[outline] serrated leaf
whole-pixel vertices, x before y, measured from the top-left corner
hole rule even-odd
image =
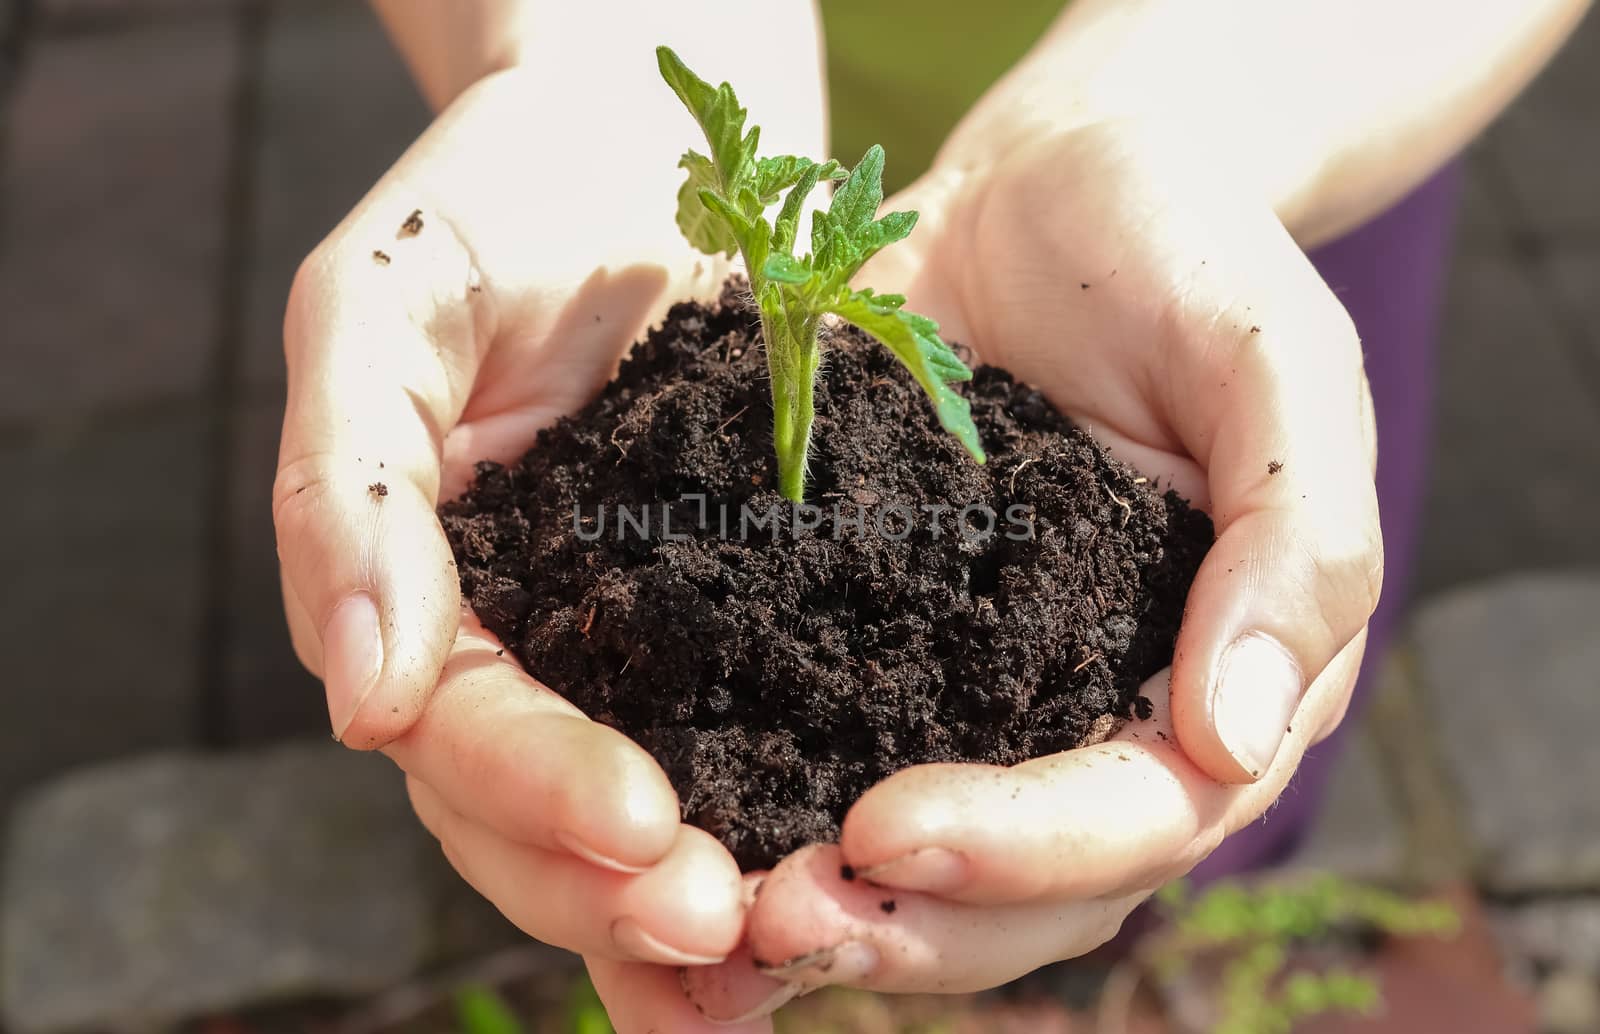
[[[850,238],[842,255],[836,260],[840,284],[846,283],[869,260],[886,246],[904,239],[909,235],[916,224],[919,215],[915,212],[894,212],[877,221],[870,223]]]
[[[885,246],[908,237],[918,222],[918,213],[914,211],[898,211],[889,213],[881,219],[871,223],[855,236],[855,240],[863,250],[873,253]]]
[[[661,75],[700,125],[708,141],[711,160],[719,180],[716,186],[726,195],[736,196],[739,188],[754,173],[754,156],[759,140],[759,129],[754,127],[747,133],[744,127],[748,112],[739,103],[731,85],[725,82],[715,88],[691,71],[669,47],[657,47],[658,65]]]
[[[873,145],[850,173],[844,184],[835,192],[828,211],[846,235],[854,235],[871,222],[883,200],[882,179],[885,157],[881,146]]]
[[[791,253],[797,232],[801,208],[819,180],[823,167],[814,164],[800,172],[781,208],[774,225],[773,251],[787,255]]]
[[[813,185],[822,179],[841,179],[845,174],[837,161],[832,160],[822,163],[815,162],[808,158],[792,156],[778,156],[757,159],[753,181],[754,189],[766,205],[775,202],[779,194],[799,182],[801,177],[814,168],[817,172],[817,178],[812,180]]]
[[[959,440],[976,462],[982,463],[986,460],[967,399],[950,387],[951,383],[971,379],[972,373],[937,334],[937,325],[932,319],[887,304],[865,291],[847,295],[829,307],[830,311],[864,330],[889,348],[909,370],[931,399],[941,426]]]
[[[775,252],[767,259],[762,272],[767,279],[783,284],[800,285],[807,283],[812,278],[812,271],[799,260],[784,252]]]
[[[717,192],[707,189],[701,189],[699,196],[704,205],[725,222],[744,257],[750,271],[763,270],[770,252],[771,228],[759,214],[752,216],[740,210]]]
[[[679,166],[689,172],[678,193],[676,220],[681,232],[693,247],[708,255],[725,254],[731,257],[737,248],[736,242],[726,223],[704,203],[700,196],[700,190],[714,190],[717,185],[716,172],[709,158],[690,149],[680,160]]]

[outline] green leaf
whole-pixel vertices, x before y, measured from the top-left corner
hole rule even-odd
[[[781,192],[798,183],[809,170],[815,169],[817,174],[811,181],[813,185],[823,179],[833,180],[843,178],[846,174],[837,161],[831,160],[819,164],[808,158],[792,156],[758,158],[753,179],[754,188],[765,204],[774,203]]]
[[[701,190],[714,191],[718,184],[715,170],[709,158],[690,149],[680,160],[679,166],[689,171],[688,175],[678,194],[677,225],[692,246],[708,255],[725,254],[731,257],[736,249],[736,243],[726,223],[715,214],[700,197]]]
[[[800,212],[806,198],[814,188],[817,182],[816,167],[803,173],[786,198],[774,225],[773,250],[786,255],[791,254],[798,227]]]
[[[823,164],[808,163],[807,167],[800,169],[793,182],[788,187],[789,191],[775,224],[772,250],[791,253],[797,235],[799,219],[803,205],[819,181],[824,178],[834,178],[842,174],[837,162],[831,161]]]
[[[807,283],[813,276],[812,271],[803,263],[785,252],[776,252],[767,259],[762,273],[767,279],[784,284],[799,285]]]
[[[524,1028],[502,998],[494,991],[484,986],[472,985],[461,989],[454,995],[457,1018],[464,1034],[523,1034]]]
[[[705,206],[726,223],[744,256],[749,270],[753,272],[764,268],[770,249],[771,229],[759,214],[751,216],[737,208],[721,195],[709,189],[701,189],[698,194]]]
[[[606,1012],[591,982],[585,977],[579,977],[569,994],[567,1001],[566,1031],[570,1034],[616,1034]]]
[[[881,146],[873,145],[850,173],[844,185],[835,192],[828,210],[846,236],[853,236],[866,226],[874,217],[883,199],[882,178],[885,156]]]
[[[847,282],[874,255],[888,245],[906,238],[915,226],[918,218],[918,213],[911,211],[891,213],[880,220],[868,224],[849,239],[838,272],[842,273],[840,284]]]
[[[932,401],[941,426],[957,438],[977,462],[984,463],[985,457],[967,400],[950,387],[950,383],[971,379],[971,372],[939,336],[937,324],[929,318],[908,312],[873,296],[869,290],[849,294],[828,307],[830,311],[861,328],[889,348],[910,371]]]
[[[657,47],[658,65],[661,75],[700,125],[708,141],[711,160],[719,181],[716,185],[725,196],[736,197],[738,190],[753,174],[755,164],[754,157],[759,141],[759,128],[744,129],[748,111],[740,106],[731,86],[726,81],[715,88],[693,73],[669,47]]]

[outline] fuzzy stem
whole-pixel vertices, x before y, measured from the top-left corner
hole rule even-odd
[[[774,444],[777,457],[780,493],[795,503],[803,503],[808,451],[814,415],[814,378],[818,363],[814,320],[802,320],[798,326],[790,321],[782,303],[762,305],[762,325],[769,368],[774,418]]]

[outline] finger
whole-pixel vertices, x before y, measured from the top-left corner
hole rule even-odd
[[[738,942],[742,928],[743,906],[738,868],[726,851],[705,832],[684,825],[667,856],[643,874],[624,874],[600,868],[574,856],[515,843],[451,809],[436,791],[410,776],[406,783],[419,818],[441,843],[446,856],[462,877],[519,928],[537,939],[582,954],[676,966],[709,964],[724,959]]]
[[[748,945],[742,943],[725,961],[711,966],[684,968],[680,975],[680,991],[698,1015],[719,1025],[761,1022],[807,989],[802,984],[768,975],[757,968]]]
[[[498,642],[469,615],[463,622],[428,709],[412,728],[384,750],[401,768],[433,789],[455,810],[513,842],[548,850],[569,851],[591,862],[617,871],[638,872],[660,861],[678,838],[679,810],[676,796],[661,769],[645,751],[616,730],[589,720],[572,705],[531,678],[500,649]]]
[[[607,1010],[615,1034],[771,1034],[773,1025],[764,1018],[747,1021],[713,1020],[701,1013],[686,995],[680,972],[663,966],[613,961],[597,957],[587,957],[585,962],[595,988]],[[690,969],[682,973],[697,973],[700,969]]]
[[[742,942],[724,962],[711,966],[685,968],[681,972],[681,990],[693,1004],[698,1014],[720,1025],[741,1023],[768,1016],[802,992],[802,986],[771,977],[757,970],[748,945]],[[747,914],[758,899],[768,873],[759,871],[744,874],[744,897]]]
[[[1127,915],[1145,895],[1044,905],[972,906],[910,892],[889,891],[841,876],[842,853],[833,844],[803,848],[772,871],[748,919],[746,938],[758,972],[768,977],[775,1002],[826,985],[846,985],[893,993],[976,991],[1001,984],[1050,962],[1083,954],[1113,937]],[[721,998],[725,985],[745,990],[746,975],[736,971],[741,960],[734,958],[697,975],[686,987],[696,1004],[713,1016],[729,1005]]]
[[[1372,468],[1373,428],[1359,342],[1348,316],[1271,213],[1227,209],[1229,245],[1207,250],[1212,261],[1194,267],[1169,316],[1175,331],[1168,405],[1185,448],[1206,468],[1217,538],[1195,578],[1175,652],[1172,693],[1174,726],[1182,746],[1203,770],[1221,781],[1244,782],[1260,778],[1278,752],[1305,686],[1364,628],[1377,603],[1382,577],[1382,552]]]
[[[458,420],[470,390],[481,343],[488,340],[490,316],[471,257],[440,215],[405,192],[392,176],[313,253],[296,276],[285,320],[288,396],[273,502],[280,562],[296,603],[291,612],[302,654],[314,654],[327,689],[330,718],[336,738],[360,749],[379,747],[407,728],[421,712],[449,649],[459,611],[459,595],[448,544],[436,518],[442,436]],[[404,229],[409,215],[421,209],[419,231]]]
[[[1305,749],[1347,699],[1360,665],[1361,638],[1331,663],[1306,696],[1287,746],[1261,781],[1246,785],[1220,784],[1199,768],[1176,743],[1163,671],[1142,688],[1154,708],[1150,720],[1129,723],[1109,742],[1042,758],[1008,769],[971,765],[931,765],[906,769],[869,790],[846,815],[841,836],[842,853],[856,875],[879,886],[924,892],[973,905],[1087,899],[1151,890],[1191,869],[1229,835],[1262,814],[1287,784]]]

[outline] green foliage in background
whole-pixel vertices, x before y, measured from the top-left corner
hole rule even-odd
[[[471,985],[458,990],[455,997],[457,1020],[463,1034],[525,1034],[525,1029],[501,996],[492,989],[479,985]]]
[[[566,1005],[566,1016],[565,1031],[569,1034],[615,1034],[606,1012],[591,982],[584,976],[578,980],[569,995]]]
[[[456,1012],[461,1034],[529,1034],[528,1030],[516,1016],[504,998],[492,989],[478,985],[470,985],[459,990],[455,997]],[[616,1034],[590,981],[581,975],[574,983],[563,1006],[561,1029],[564,1034]]]
[[[1346,967],[1287,972],[1293,948],[1353,932],[1371,931],[1394,936],[1454,935],[1460,920],[1452,908],[1436,902],[1416,901],[1376,888],[1325,875],[1300,883],[1251,887],[1224,882],[1194,897],[1182,881],[1167,886],[1156,897],[1169,925],[1136,948],[1143,962],[1160,978],[1171,979],[1201,958],[1224,956],[1220,990],[1221,1015],[1215,1034],[1288,1034],[1298,1022],[1323,1013],[1346,1012],[1369,1016],[1381,1005],[1381,992],[1374,978]]]

